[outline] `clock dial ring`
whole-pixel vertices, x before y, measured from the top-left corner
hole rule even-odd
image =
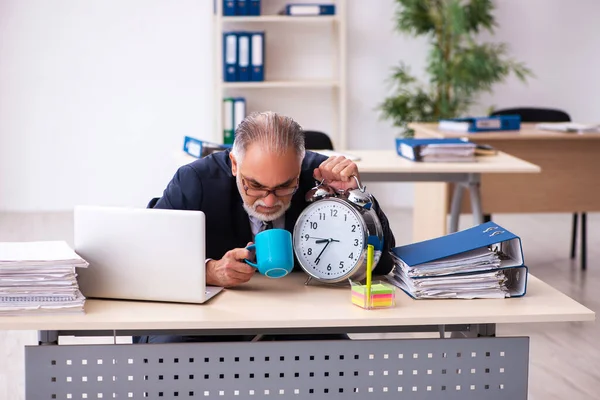
[[[346,201],[332,197],[309,204],[300,215],[294,228],[293,242],[294,252],[304,271],[310,276],[322,282],[335,283],[343,281],[353,277],[364,265],[368,236],[368,228],[360,211]],[[349,230],[355,225],[355,233],[342,231],[345,229]],[[328,220],[328,216],[334,217],[334,210],[337,210],[335,217]],[[310,248],[311,254],[307,253]]]

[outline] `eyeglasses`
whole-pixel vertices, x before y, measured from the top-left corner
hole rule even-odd
[[[272,193],[277,197],[284,197],[293,195],[298,189],[299,185],[299,178],[297,178],[295,186],[291,187],[286,187],[274,189],[260,189],[249,187],[246,182],[242,176],[242,182],[244,190],[247,196],[258,198],[264,198],[268,196]]]

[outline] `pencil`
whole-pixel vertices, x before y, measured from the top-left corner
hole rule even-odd
[[[367,303],[366,305],[369,310],[371,307],[371,295],[372,275],[372,271],[374,252],[374,246],[369,243],[367,250],[367,260],[366,283],[366,293]]]

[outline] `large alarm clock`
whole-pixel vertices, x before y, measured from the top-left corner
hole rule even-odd
[[[313,278],[323,283],[337,283],[350,280],[363,280],[366,274],[367,259],[366,257],[368,244],[374,244],[374,257],[373,268],[378,264],[383,247],[383,230],[379,219],[373,207],[373,198],[360,183],[355,176],[359,189],[338,192],[322,182],[306,194],[306,199],[309,204],[300,215],[295,224],[293,235],[293,246],[296,257],[301,267],[309,276],[309,281]]]

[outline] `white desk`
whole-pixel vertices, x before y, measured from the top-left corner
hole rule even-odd
[[[357,156],[361,158],[357,162],[362,182],[426,182],[420,186],[420,193],[427,190],[428,185],[433,185],[434,190],[438,185],[433,182],[447,182],[456,183],[454,195],[452,200],[450,232],[455,232],[458,228],[458,223],[463,195],[465,189],[469,190],[475,226],[483,222],[483,214],[480,193],[481,174],[527,174],[538,173],[542,170],[536,165],[502,152],[495,156],[486,156],[478,157],[476,162],[460,163],[433,163],[413,162],[399,156],[392,150],[348,150],[339,152]],[[440,236],[446,234],[446,211],[445,204],[440,203],[435,196],[428,202],[426,197],[421,197],[414,207],[413,220],[419,223],[413,223],[413,241],[418,241]],[[180,151],[176,156],[177,166],[187,164],[197,159]]]
[[[397,304],[395,308],[366,311],[350,303],[350,288],[337,288],[303,284],[307,276],[300,271],[278,281],[258,276],[236,289],[228,289],[204,305],[191,305],[125,301],[87,300],[85,315],[0,317],[0,330],[56,330],[63,334],[98,335],[105,336],[108,332],[120,335],[175,332],[189,334],[292,333],[434,331],[461,331],[468,337],[439,339],[357,340],[274,342],[198,343],[116,345],[54,345],[26,347],[26,381],[27,399],[52,398],[110,398],[149,397],[220,398],[306,398],[311,393],[315,399],[366,397],[376,399],[397,397],[400,390],[407,399],[427,398],[476,399],[526,398],[529,339],[519,337],[495,338],[495,323],[594,321],[595,313],[530,275],[527,295],[523,298],[494,300],[413,300],[396,288]]]

